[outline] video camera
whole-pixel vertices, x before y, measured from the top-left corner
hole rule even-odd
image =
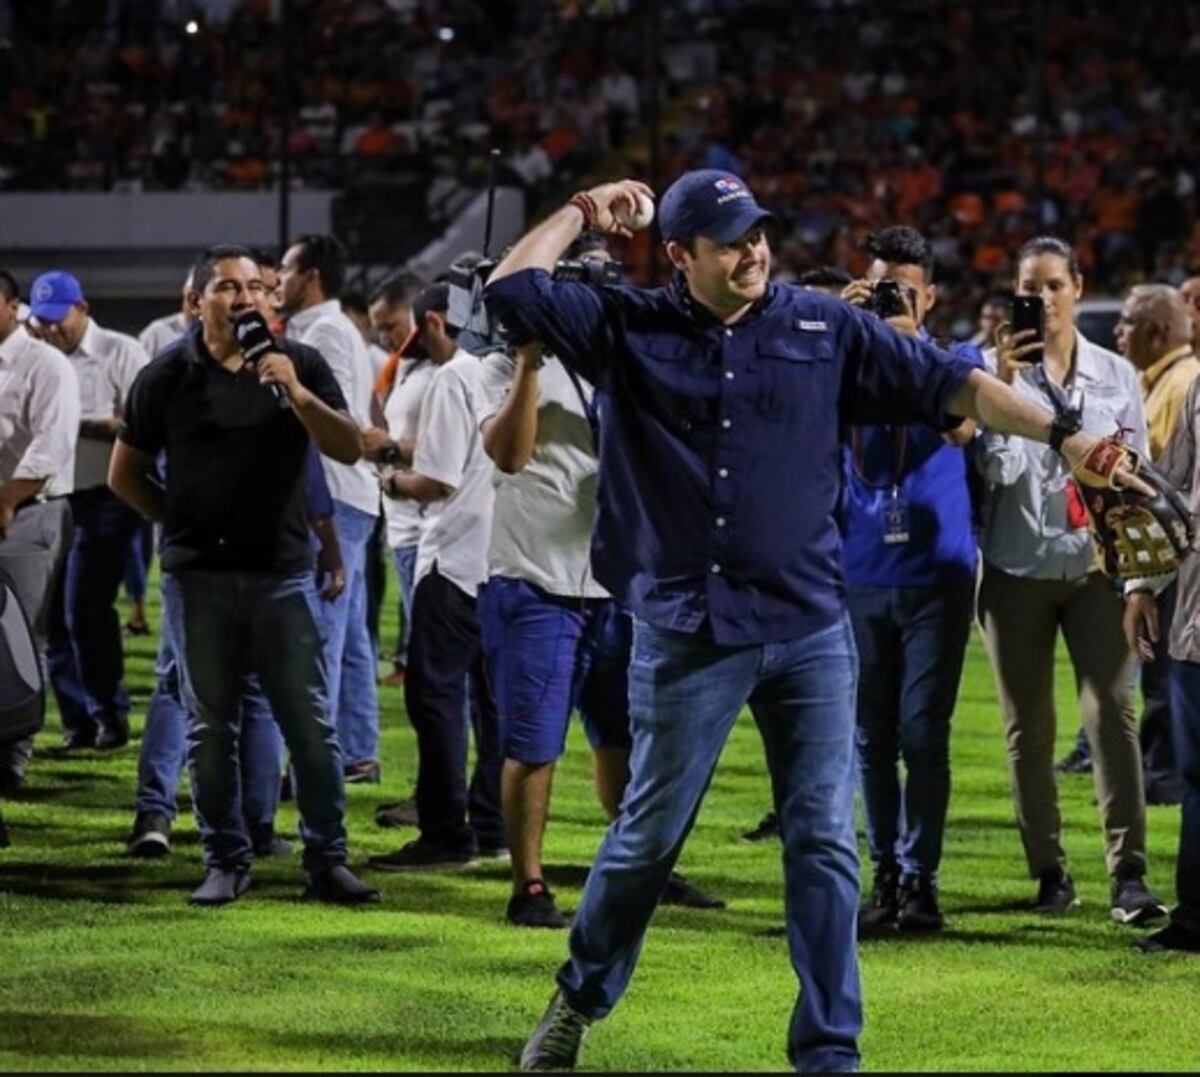
[[[451,265],[446,275],[449,292],[447,324],[458,331],[457,343],[465,350],[480,354],[506,347],[508,342],[502,326],[494,325],[489,318],[483,299],[483,288],[499,261],[488,258],[463,257]],[[621,262],[611,259],[585,257],[562,260],[556,263],[552,276],[555,281],[599,286],[619,283],[621,278]]]

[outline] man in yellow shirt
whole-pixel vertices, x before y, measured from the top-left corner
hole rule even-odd
[[[1119,349],[1141,373],[1151,455],[1157,462],[1169,442],[1191,384],[1200,371],[1200,362],[1192,352],[1193,323],[1188,303],[1180,291],[1163,283],[1135,286],[1126,298],[1116,330]],[[1142,688],[1145,705],[1141,727],[1142,752],[1146,774],[1146,799],[1149,804],[1178,804],[1183,791],[1172,742],[1169,685],[1170,662],[1164,640],[1156,645],[1154,661],[1142,661]],[[1174,583],[1158,596],[1159,614],[1168,625],[1174,610],[1176,589]]]

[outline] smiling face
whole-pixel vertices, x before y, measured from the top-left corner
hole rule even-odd
[[[684,274],[690,293],[702,304],[720,317],[726,317],[758,301],[766,292],[770,273],[771,253],[765,230],[757,225],[732,243],[719,243],[703,236],[697,236],[690,246],[678,241],[668,243],[667,250],[670,261]]]
[[[1039,253],[1023,259],[1019,264],[1016,285],[1016,294],[1041,296],[1045,306],[1045,324],[1047,337],[1054,337],[1071,330],[1074,325],[1075,307],[1082,294],[1082,277],[1072,277],[1069,263],[1062,255],[1053,253]]]

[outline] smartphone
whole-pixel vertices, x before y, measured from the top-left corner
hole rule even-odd
[[[1036,337],[1020,340],[1019,345],[1029,344],[1035,340],[1040,343],[1044,343],[1045,312],[1043,299],[1039,296],[1025,295],[1015,295],[1012,304],[1012,330],[1014,334],[1030,329],[1035,330]],[[1040,350],[1026,354],[1023,359],[1032,362],[1041,362],[1044,358],[1044,351]]]
[[[870,299],[867,305],[869,310],[880,318],[885,319],[905,314],[905,309],[900,284],[896,281],[884,279],[878,281],[873,285]]]

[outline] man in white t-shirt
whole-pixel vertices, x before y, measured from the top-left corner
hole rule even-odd
[[[384,494],[425,505],[444,500],[440,513],[422,528],[418,547],[409,664],[405,681],[406,706],[418,739],[417,817],[421,836],[392,854],[370,858],[371,865],[382,870],[401,871],[464,866],[480,858],[507,857],[500,803],[501,731],[483,660],[477,605],[478,589],[487,577],[487,556],[494,492],[494,469],[485,452],[476,416],[480,399],[480,359],[457,347],[447,322],[448,286],[436,283],[421,293],[415,302],[421,344],[437,366],[421,405],[411,471],[395,471],[387,477]],[[475,734],[476,764],[469,787],[466,779],[467,737],[464,719],[468,674],[471,679],[471,724]]]
[[[366,556],[368,543],[381,509],[378,484],[373,465],[364,458],[349,466],[323,456],[322,460],[334,504],[334,523],[340,541],[346,581],[345,589],[336,600],[322,605],[321,613],[326,640],[330,715],[338,731],[348,782],[378,782],[380,774],[378,758],[379,719],[376,684],[376,651],[367,626]],[[300,237],[286,252],[280,266],[281,313],[287,320],[287,336],[315,348],[329,365],[347,401],[350,415],[361,429],[370,425],[373,372],[365,342],[355,324],[342,312],[338,299],[345,273],[345,250],[333,236],[308,235]]]
[[[127,744],[129,699],[123,684],[123,655],[120,619],[114,606],[134,538],[142,525],[142,518],[107,488],[107,468],[130,386],[149,358],[134,338],[99,326],[91,317],[79,281],[69,272],[54,269],[37,277],[30,289],[29,331],[64,353],[77,375],[82,410],[76,447],[74,489],[69,498],[74,527],[66,565],[52,605],[47,664],[63,721],[66,748],[115,749]]]
[[[40,659],[43,655],[55,580],[62,567],[70,531],[70,514],[66,498],[72,489],[80,410],[78,380],[68,360],[57,350],[29,336],[19,322],[20,301],[17,283],[9,273],[0,269],[0,566],[7,572],[33,630]],[[10,793],[22,784],[31,749],[30,739],[0,744],[0,794]]]

